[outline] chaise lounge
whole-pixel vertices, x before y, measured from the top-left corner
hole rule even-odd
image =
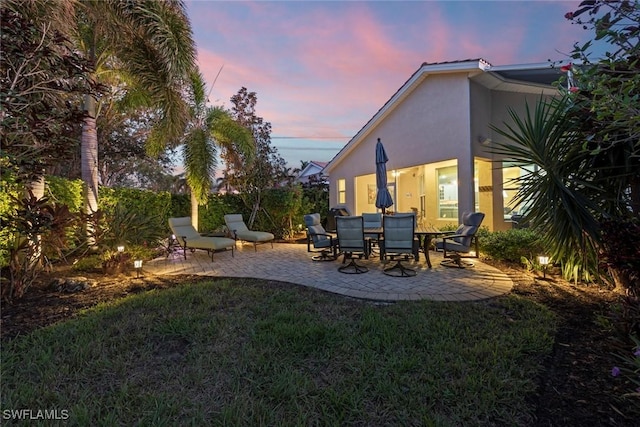
[[[267,242],[271,242],[272,249],[273,247],[274,234],[267,232],[249,230],[245,223],[241,214],[226,214],[224,218],[226,225],[234,240],[248,241],[254,244],[254,250],[257,251],[257,244]]]
[[[235,241],[231,239],[223,237],[210,237],[199,234],[193,226],[191,222],[191,217],[179,217],[175,218],[169,218],[169,226],[177,242],[184,251],[184,259],[186,260],[187,249],[193,252],[197,249],[206,250],[210,255],[213,262],[214,252],[231,249],[232,257],[234,256]]]

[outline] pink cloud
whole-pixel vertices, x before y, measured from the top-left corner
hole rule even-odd
[[[564,2],[323,2],[187,2],[198,48],[198,60],[204,76],[211,83],[222,66],[222,72],[212,90],[211,101],[229,107],[229,99],[243,86],[258,93],[258,114],[273,124],[273,134],[290,136],[299,135],[322,137],[355,134],[423,62],[440,62],[482,57],[495,65],[545,61],[549,57],[556,59],[562,55],[555,50],[569,52],[580,31],[564,19],[564,13],[571,8]]]

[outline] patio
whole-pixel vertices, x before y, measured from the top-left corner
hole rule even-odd
[[[433,268],[429,269],[422,254],[419,262],[411,261],[405,263],[418,271],[416,277],[400,278],[386,276],[382,271],[383,266],[377,257],[358,262],[370,268],[368,273],[355,275],[339,273],[337,269],[342,262],[342,257],[333,262],[313,262],[304,244],[275,243],[273,248],[263,246],[254,251],[253,245],[238,243],[234,258],[230,252],[215,253],[213,263],[205,251],[188,252],[186,262],[181,251],[175,252],[167,258],[159,258],[144,264],[142,274],[169,275],[189,274],[218,277],[248,277],[287,282],[307,286],[350,297],[380,301],[414,300],[425,299],[437,301],[468,301],[485,299],[505,294],[511,291],[513,283],[509,277],[493,267],[476,260],[474,268],[464,269],[441,267],[442,253],[430,251]]]

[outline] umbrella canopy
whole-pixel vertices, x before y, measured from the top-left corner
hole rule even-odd
[[[382,209],[384,214],[386,208],[394,204],[387,187],[387,182],[386,163],[388,160],[386,153],[379,137],[376,146],[376,178],[377,192],[375,206]]]

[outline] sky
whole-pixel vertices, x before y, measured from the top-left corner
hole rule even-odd
[[[292,168],[300,167],[302,161],[329,161],[367,122],[425,61],[429,63],[482,58],[494,65],[545,63],[549,60],[568,60],[574,43],[590,40],[591,33],[565,19],[564,13],[578,9],[579,1],[243,1],[185,0],[197,50],[199,67],[208,84],[210,104],[231,108],[230,98],[243,87],[257,94],[256,114],[272,125],[272,144]]]

